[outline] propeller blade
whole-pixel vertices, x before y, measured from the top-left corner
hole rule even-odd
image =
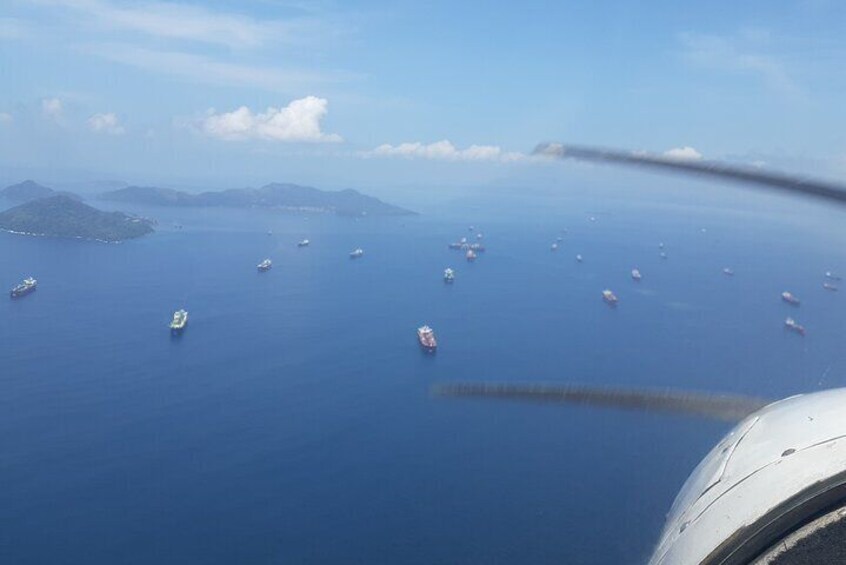
[[[582,160],[646,167],[713,177],[766,187],[790,193],[809,195],[842,203],[846,202],[846,186],[818,179],[795,176],[780,172],[763,170],[715,161],[683,159],[645,153],[547,143],[536,146],[533,154],[563,159],[570,158]]]
[[[768,404],[768,400],[738,395],[704,393],[666,389],[634,389],[593,387],[589,386],[522,383],[465,382],[433,385],[432,391],[433,395],[445,397],[467,397],[530,401],[550,403],[565,403],[656,412],[671,412],[729,422],[737,422]]]

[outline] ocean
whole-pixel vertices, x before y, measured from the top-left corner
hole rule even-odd
[[[694,466],[731,426],[724,423],[672,415],[570,406],[434,398],[432,384],[471,380],[534,381],[722,391],[774,398],[846,384],[844,295],[822,289],[824,271],[846,272],[846,225],[822,205],[782,213],[703,206],[634,206],[621,201],[556,201],[548,206],[535,194],[536,206],[429,210],[419,217],[351,219],[324,215],[301,216],[251,210],[136,209],[159,220],[158,233],[119,245],[0,234],[0,283],[8,289],[29,274],[40,280],[37,292],[0,303],[0,562],[19,564],[392,564],[643,563],[651,552],[673,499]],[[487,250],[471,265],[446,243],[480,232]],[[414,330],[425,322],[435,328],[440,346],[435,356],[420,351]],[[190,323],[181,337],[173,338],[166,325],[178,307],[190,311]],[[804,338],[782,328],[788,314],[809,329]],[[600,298],[605,287],[619,295],[619,307],[610,309]],[[803,300],[799,309],[780,302],[783,289]],[[441,281],[446,266],[457,270],[453,286]],[[273,270],[258,274],[256,264],[269,256]],[[360,261],[347,258],[356,246],[366,250]],[[629,276],[635,266],[644,274],[639,284]],[[549,249],[559,234],[564,238],[557,253]],[[658,242],[665,242],[668,259],[659,258]],[[310,248],[295,246],[307,236]]]

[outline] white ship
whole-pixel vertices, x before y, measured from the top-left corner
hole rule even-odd
[[[363,249],[359,248],[357,248],[351,252],[349,257],[354,259],[362,257],[364,253]]]
[[[640,281],[642,278],[640,271],[636,268],[631,271],[631,273],[632,279],[636,281]]]
[[[616,305],[618,302],[618,298],[611,290],[607,289],[602,291],[603,300],[610,305]]]
[[[782,300],[792,305],[798,306],[800,303],[799,299],[794,296],[791,292],[786,291],[781,294]]]
[[[174,312],[172,320],[169,325],[172,332],[179,332],[183,330],[186,326],[188,321],[188,313],[185,309],[181,309]]]
[[[786,328],[799,334],[805,336],[805,327],[799,324],[791,317],[787,317],[784,324]]]

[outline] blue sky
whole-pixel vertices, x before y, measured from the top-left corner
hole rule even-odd
[[[113,178],[135,183],[245,185],[279,180],[331,187],[485,183],[504,178],[531,178],[543,165],[525,157],[539,141],[560,141],[663,152],[686,147],[685,156],[746,161],[837,178],[846,178],[846,72],[846,4],[837,1],[679,3],[654,1],[639,7],[629,2],[368,2],[294,1],[132,2],[121,0],[6,0],[0,7],[0,163],[6,176]]]

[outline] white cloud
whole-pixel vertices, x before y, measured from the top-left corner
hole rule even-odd
[[[12,122],[14,118],[13,117],[10,113],[4,112],[0,112],[0,124],[8,124]]]
[[[124,128],[120,123],[119,120],[115,113],[98,113],[91,116],[87,122],[90,129],[96,132],[109,134],[112,135],[120,135],[126,132]]]
[[[43,99],[41,104],[42,110],[42,114],[46,117],[56,121],[62,120],[64,107],[62,100],[58,98],[49,98],[47,99]]]
[[[483,145],[472,145],[464,149],[460,149],[447,140],[442,140],[437,142],[426,144],[419,142],[407,142],[396,145],[384,144],[365,154],[365,156],[388,157],[422,158],[435,160],[458,161],[498,161],[509,162],[525,159],[525,154],[513,152],[504,152],[499,146]]]
[[[22,39],[30,35],[27,25],[21,20],[14,18],[0,17],[0,40],[11,40]]]
[[[299,17],[284,20],[252,17],[236,13],[210,10],[197,5],[169,2],[118,3],[105,0],[31,0],[35,3],[51,7],[64,8],[77,16],[78,23],[110,32],[120,30],[140,33],[159,38],[191,41],[222,45],[238,48],[251,48],[272,42],[279,42],[297,44],[310,42],[331,35],[333,30],[329,24],[312,18]]]
[[[774,54],[768,53],[770,40],[769,34],[759,31],[728,36],[687,33],[680,34],[679,39],[683,47],[682,56],[689,62],[702,67],[730,72],[750,74],[759,77],[769,88],[790,94],[799,94],[800,90],[782,63]]]
[[[287,106],[280,108],[269,107],[264,113],[254,113],[244,105],[231,112],[218,114],[212,109],[200,125],[200,130],[210,137],[227,140],[259,139],[264,140],[290,142],[339,142],[343,140],[338,134],[326,134],[321,131],[321,121],[327,114],[328,100],[313,96],[291,101]]]
[[[668,158],[682,160],[701,160],[703,156],[699,151],[689,146],[685,146],[674,148],[664,151],[663,156]]]
[[[288,93],[298,91],[321,84],[355,78],[354,74],[335,72],[327,73],[306,71],[286,70],[277,68],[222,62],[206,56],[175,51],[163,51],[125,45],[108,43],[85,46],[85,51],[103,58],[149,71],[168,75],[204,84],[265,89],[269,91]]]

